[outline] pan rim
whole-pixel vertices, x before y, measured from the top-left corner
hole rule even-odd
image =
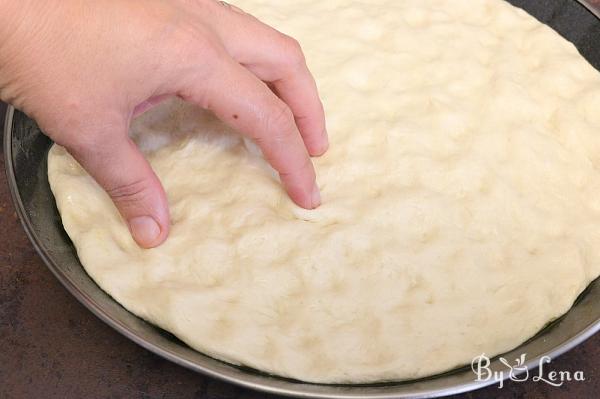
[[[5,116],[3,146],[5,170],[13,205],[28,238],[46,266],[66,289],[82,304],[97,317],[119,333],[135,343],[155,354],[178,365],[212,378],[257,391],[291,397],[312,398],[351,399],[355,398],[368,399],[421,398],[432,398],[463,393],[480,389],[499,382],[498,380],[478,381],[474,379],[469,382],[456,384],[446,384],[438,388],[412,390],[405,390],[412,383],[436,378],[445,375],[441,374],[423,379],[411,380],[383,385],[379,384],[318,384],[290,381],[277,376],[255,375],[243,369],[238,369],[242,376],[226,370],[219,370],[211,364],[184,359],[176,353],[153,342],[141,337],[130,328],[111,316],[110,312],[94,300],[62,271],[39,239],[23,203],[18,187],[13,162],[12,144],[14,115],[16,110],[13,106],[8,106]],[[600,330],[600,318],[597,318],[576,334],[547,352],[529,360],[526,364],[525,370],[535,368],[544,356],[554,359],[582,343]],[[405,387],[397,392],[393,392],[396,387]],[[508,372],[503,379],[509,379]]]

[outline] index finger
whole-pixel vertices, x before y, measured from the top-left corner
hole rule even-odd
[[[286,104],[282,101],[262,82],[251,73],[231,59],[225,59],[214,69],[218,75],[197,82],[198,87],[192,87],[185,99],[192,101],[214,112],[218,118],[243,134],[255,140],[261,149],[266,159],[279,174],[283,185],[292,200],[301,207],[311,209],[318,207],[321,202],[319,189],[316,184],[316,174],[311,160],[295,123],[292,112]]]
[[[219,18],[218,29],[225,48],[232,57],[263,81],[270,83],[275,92],[289,107],[293,113],[295,121],[310,154],[314,156],[322,155],[328,149],[328,141],[324,111],[314,79],[307,66],[303,52],[298,42],[294,39],[261,22],[252,16],[229,7],[221,7],[224,18]]]

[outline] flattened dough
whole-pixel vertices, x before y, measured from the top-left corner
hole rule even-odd
[[[600,272],[600,75],[578,53],[574,47],[534,18],[500,0],[379,0],[369,1],[329,0],[243,0],[235,4],[301,41],[325,105],[332,147],[324,157],[314,160],[324,204],[314,212],[300,209],[291,202],[255,146],[223,126],[210,115],[178,100],[169,101],[136,120],[131,131],[166,188],[173,218],[169,241],[155,250],[139,250],[107,196],[63,149],[55,145],[49,155],[49,179],[66,229],[88,274],[109,294],[135,314],[171,332],[197,350],[227,361],[312,382],[356,382],[423,377],[470,362],[475,355],[501,353],[519,345],[569,309],[576,297]]]

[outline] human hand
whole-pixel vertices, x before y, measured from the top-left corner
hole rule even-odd
[[[127,135],[131,119],[169,96],[178,96],[212,111],[224,122],[257,142],[267,160],[279,173],[284,187],[294,202],[310,210],[320,205],[320,194],[315,182],[315,172],[309,155],[318,156],[327,150],[328,144],[323,110],[316,87],[297,42],[236,8],[214,0],[56,0],[40,2],[28,0],[0,0],[0,99],[11,103],[36,120],[43,131],[57,143],[65,147],[106,191],[127,223],[136,242],[146,248],[157,246],[166,239],[169,229],[169,210],[164,189],[148,163]]]

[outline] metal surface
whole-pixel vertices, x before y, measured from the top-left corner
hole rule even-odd
[[[4,146],[7,175],[14,204],[26,232],[40,256],[54,274],[75,297],[101,319],[118,331],[143,347],[165,358],[190,369],[243,386],[268,392],[310,398],[422,398],[442,396],[476,389],[493,382],[476,382],[470,368],[464,368],[426,379],[393,383],[362,385],[326,385],[308,384],[267,375],[257,371],[227,364],[196,352],[168,333],[145,322],[127,311],[101,290],[87,275],[78,260],[75,249],[64,231],[48,184],[46,163],[47,151],[52,143],[40,131],[35,123],[20,112],[10,108],[6,116],[4,136]],[[546,328],[532,339],[504,356],[508,359],[518,358],[522,353],[527,353],[527,366],[535,367],[542,356],[555,357],[577,345],[600,329],[600,283],[596,280],[578,300],[575,305],[565,316]],[[506,371],[505,367],[496,358],[489,367],[493,371]]]
[[[599,18],[600,18],[600,0],[577,0],[595,15]]]

